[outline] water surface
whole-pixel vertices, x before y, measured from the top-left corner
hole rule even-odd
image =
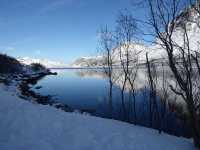
[[[53,95],[53,99],[57,101],[67,105],[71,108],[75,110],[79,110],[81,111],[88,112],[93,115],[107,118],[111,117],[110,111],[108,103],[108,95],[109,83],[102,69],[57,69],[51,71],[59,73],[57,76],[47,76],[38,82],[38,84],[33,87],[33,90],[43,95]],[[124,113],[122,107],[121,94],[121,90],[118,85],[114,85],[113,90],[113,101],[112,105],[113,109],[112,114],[112,118],[125,121],[134,122],[133,111],[133,103],[130,103],[129,96],[128,92],[125,93],[125,100],[126,106],[128,110],[124,118]],[[147,89],[143,89],[136,92],[136,109],[137,123],[145,126],[149,126],[149,111],[148,98],[149,94]],[[176,115],[171,112],[167,112],[167,116],[164,121],[162,128],[167,132],[173,134],[179,135],[183,135],[187,134],[186,128],[181,121],[177,119]],[[37,86],[42,86],[42,89],[36,89]],[[154,125],[156,128],[156,123]],[[158,109],[162,109],[161,107]]]

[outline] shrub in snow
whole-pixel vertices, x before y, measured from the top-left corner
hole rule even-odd
[[[22,72],[22,66],[19,61],[18,61],[14,58],[11,57],[4,54],[0,54],[0,73],[4,74],[11,73],[11,74],[14,73],[18,73]]]
[[[35,72],[47,70],[46,67],[39,63],[32,63],[31,66],[32,70]]]

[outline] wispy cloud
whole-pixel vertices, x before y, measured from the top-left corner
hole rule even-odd
[[[48,0],[44,1],[38,0],[20,0],[20,1],[16,3],[13,5],[11,6],[18,9],[25,8],[35,9],[36,8],[37,13],[35,14],[42,15],[48,13],[48,12],[56,10],[62,7],[71,6],[75,4],[77,5],[81,5],[86,2],[84,2],[80,0]]]
[[[38,11],[40,15],[44,14],[51,11],[58,9],[61,7],[65,6],[69,6],[73,4],[74,4],[74,2],[78,1],[76,0],[56,0],[52,2],[50,2],[44,6],[39,9],[41,10]]]

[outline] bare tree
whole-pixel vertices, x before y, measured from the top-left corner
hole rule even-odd
[[[114,40],[113,33],[110,31],[109,31],[107,26],[105,26],[105,27],[101,29],[100,37],[101,51],[103,52],[104,60],[105,60],[104,65],[104,70],[108,78],[109,82],[109,96],[108,94],[109,102],[109,108],[111,119],[112,117],[113,109],[112,105],[113,91],[112,93],[113,89],[113,81],[114,83],[113,78],[113,57],[112,52],[114,48]]]
[[[163,62],[162,65],[162,75],[161,79],[162,77],[161,89],[158,94],[160,99],[161,108],[159,109],[161,109],[160,112],[160,130],[161,132],[163,125],[164,127],[164,122],[167,118],[166,119],[167,115],[168,107],[169,100],[168,102],[169,96],[169,83],[167,81],[167,77],[166,68],[165,68],[167,64],[165,66],[165,62]]]
[[[195,50],[192,49],[188,34],[187,26],[187,22],[183,22],[180,27],[177,23],[177,18],[180,12],[180,0],[148,0],[148,4],[150,9],[150,23],[154,30],[156,34],[158,41],[162,48],[166,51],[168,59],[169,66],[178,85],[178,88],[176,89],[172,86],[170,86],[172,91],[177,95],[179,95],[186,103],[190,121],[189,121],[193,136],[194,142],[196,146],[200,147],[200,113],[199,105],[200,101],[199,92],[199,87],[200,87],[197,83],[199,82],[200,77],[197,73],[198,63],[198,59],[194,52]],[[182,33],[182,42],[180,45],[175,39],[174,34],[177,28],[181,29]],[[196,63],[193,63],[194,59],[192,58],[196,58]]]
[[[155,121],[156,127],[159,131],[160,134],[161,132],[161,118],[158,104],[157,97],[158,97],[157,92],[157,84],[158,76],[155,64],[151,61],[149,61],[148,54],[147,52],[146,55],[146,59],[147,73],[149,86],[150,90],[149,99],[149,116],[150,114],[149,118],[150,126],[153,127],[153,124]]]
[[[136,57],[136,53],[133,54],[134,50],[135,50],[132,43],[133,41],[137,26],[135,21],[132,15],[130,14],[126,14],[120,13],[120,14],[117,20],[116,34],[116,38],[117,44],[119,50],[119,54],[121,66],[124,74],[124,77],[122,83],[121,96],[123,113],[125,119],[127,114],[125,101],[124,94],[126,88],[128,83],[131,87],[131,90],[134,102],[133,101],[134,107],[134,123],[136,123],[136,115],[135,96],[135,92],[134,83],[137,73],[137,66],[136,64],[134,68],[133,65],[134,63],[135,65],[138,61],[138,59]],[[129,98],[129,107],[130,109],[128,110],[129,115],[131,114],[130,110],[132,105],[131,98]],[[130,120],[130,115],[128,118],[129,122]]]

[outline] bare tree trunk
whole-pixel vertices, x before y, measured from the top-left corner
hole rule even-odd
[[[178,90],[171,86],[170,87],[173,92],[180,97],[186,102],[189,115],[190,116],[189,121],[191,128],[192,128],[193,138],[195,145],[200,148],[200,135],[199,114],[200,110],[198,106],[200,102],[199,87],[196,83],[198,83],[200,77],[197,73],[195,67],[194,68],[195,63],[193,63],[192,55],[195,51],[190,48],[190,40],[188,36],[187,23],[183,23],[181,29],[183,32],[182,40],[183,44],[178,44],[175,39],[174,34],[177,27],[177,17],[180,11],[180,5],[179,1],[175,0],[170,0],[166,1],[160,0],[148,0],[148,5],[150,9],[150,21],[149,23],[153,28],[157,38],[159,39],[161,47],[167,52],[169,66],[173,74],[174,78],[178,84]],[[197,61],[196,66],[198,69],[198,61]],[[175,56],[175,51],[179,53]],[[197,11],[197,13],[199,9],[198,7]]]
[[[148,54],[146,52],[146,57],[148,77],[149,84],[150,88],[149,103],[150,122],[150,126],[153,127],[153,119],[155,119],[156,127],[159,131],[160,134],[161,132],[161,123],[160,114],[157,102],[156,84],[157,84],[155,80],[157,80],[157,74],[155,70],[156,65],[155,67],[154,65],[154,76],[152,73],[151,67],[151,63],[150,63],[148,58]]]
[[[126,83],[126,78],[123,83],[123,85],[121,91],[121,100],[122,110],[123,120],[126,120],[126,114],[127,116],[126,109],[125,100],[124,96],[124,92]]]
[[[153,127],[153,120],[152,122],[153,118],[153,113],[152,108],[153,102],[152,104],[153,99],[152,101],[153,96],[152,92],[153,90],[152,81],[153,83],[152,79],[153,81],[151,74],[150,63],[149,62],[148,55],[146,52],[146,58],[148,73],[148,79],[150,87],[149,102],[149,119],[150,127]]]
[[[102,49],[105,61],[104,68],[105,74],[107,75],[109,82],[109,86],[108,99],[110,116],[112,119],[113,110],[112,106],[113,92],[113,86],[114,82],[112,78],[113,78],[113,63],[112,52],[115,46],[114,44],[114,40],[113,33],[109,31],[108,30],[107,25],[106,27],[101,29],[101,40],[100,38],[101,42],[100,41],[102,48]]]
[[[109,105],[110,109],[109,107],[110,113],[111,119],[112,117],[113,112],[112,101],[112,97],[113,93],[112,95],[113,88],[113,84],[111,80],[108,82],[110,83],[109,86],[110,84],[109,89]]]
[[[117,22],[118,23],[117,30],[117,38],[119,51],[120,57],[121,66],[124,74],[123,84],[122,93],[122,104],[124,109],[126,109],[123,103],[124,103],[124,93],[125,87],[131,93],[132,93],[133,98],[134,116],[134,124],[136,124],[136,111],[135,94],[135,90],[134,83],[137,72],[136,70],[133,74],[133,68],[132,70],[131,66],[133,64],[135,60],[133,61],[131,59],[136,56],[131,55],[131,51],[134,52],[132,51],[136,50],[131,47],[134,36],[136,29],[136,24],[132,16],[133,15],[127,14],[121,14],[118,19]],[[130,90],[128,86],[129,83],[131,87],[131,89]],[[129,105],[131,102],[131,98],[129,98]],[[131,109],[132,105],[127,108]],[[133,63],[131,64],[131,60]],[[130,109],[128,112],[130,113]],[[127,114],[127,115],[131,116],[129,115],[131,114]],[[135,62],[136,64],[137,62],[137,61]],[[129,118],[130,121],[130,117],[127,118]]]

